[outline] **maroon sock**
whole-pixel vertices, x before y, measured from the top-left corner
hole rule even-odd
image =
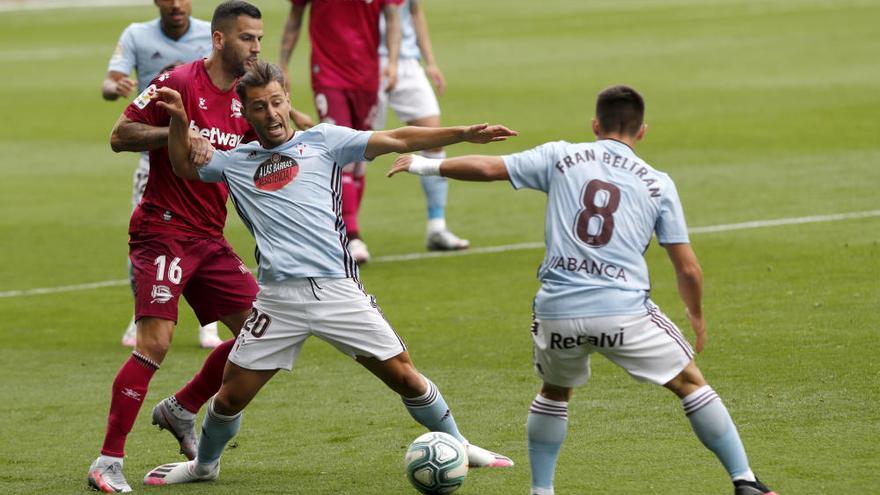
[[[159,365],[135,351],[119,370],[113,383],[109,417],[103,447],[101,451],[102,455],[117,457],[124,457],[124,448],[127,436],[132,428],[147,392],[149,383]]]
[[[235,342],[234,338],[222,343],[210,353],[199,372],[179,391],[174,395],[179,404],[187,410],[193,413],[198,413],[199,409],[214,395],[218,392],[222,383],[223,375],[228,356]]]
[[[356,238],[359,232],[359,228],[357,219],[360,201],[359,193],[358,180],[350,173],[342,173],[342,214],[346,229],[350,238]]]

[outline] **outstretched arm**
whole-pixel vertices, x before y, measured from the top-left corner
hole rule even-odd
[[[464,181],[486,181],[509,180],[509,174],[502,157],[485,155],[469,155],[441,160],[437,159],[428,159],[420,156],[404,155],[397,159],[387,174],[388,177],[404,171],[419,175],[436,175]]]
[[[702,352],[706,339],[706,325],[702,311],[702,301],[703,283],[702,270],[695,254],[690,244],[669,244],[663,245],[675,269],[679,294],[686,307],[686,312],[696,336],[696,352]]]
[[[181,178],[199,180],[198,168],[209,162],[214,150],[209,143],[205,149],[203,145],[197,147],[192,145],[194,137],[189,134],[188,119],[180,94],[175,90],[168,88],[159,88],[156,95],[156,105],[167,110],[171,118],[169,126],[167,139],[168,153],[174,173]]]
[[[505,140],[511,136],[517,136],[517,132],[500,125],[478,124],[479,125],[434,128],[409,126],[387,131],[378,131],[373,133],[368,142],[365,153],[366,159],[372,159],[381,155],[394,152],[399,153],[405,153],[427,149],[443,147],[466,141],[481,144]]]

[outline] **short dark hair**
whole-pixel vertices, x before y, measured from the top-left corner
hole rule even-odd
[[[243,15],[256,19],[261,19],[261,11],[255,6],[247,2],[238,0],[229,0],[218,5],[215,9],[211,23],[211,28],[212,32],[224,30],[230,22]]]
[[[242,103],[246,103],[246,92],[248,88],[261,87],[265,87],[274,81],[279,83],[284,88],[284,75],[281,69],[276,65],[259,59],[252,68],[247,71],[237,84],[235,89]]]
[[[600,131],[607,133],[619,133],[624,135],[635,136],[639,132],[644,120],[645,105],[643,97],[633,88],[623,85],[618,85],[607,88],[598,94],[596,106],[596,116],[598,120]]]

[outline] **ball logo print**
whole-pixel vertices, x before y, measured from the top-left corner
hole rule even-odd
[[[429,432],[415,439],[409,447],[405,455],[404,464],[407,477],[411,484],[421,493],[428,495],[448,494],[454,492],[464,483],[468,470],[468,458],[464,445],[454,437],[448,434],[440,432]]]

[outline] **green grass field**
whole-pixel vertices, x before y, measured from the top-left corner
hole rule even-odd
[[[880,210],[880,65],[880,3],[863,0],[652,0],[515,2],[446,0],[426,3],[435,49],[450,86],[442,102],[445,123],[502,122],[522,132],[505,144],[451,147],[450,154],[513,152],[551,140],[587,140],[595,93],[608,85],[628,82],[647,97],[649,132],[639,154],[675,178],[692,227],[773,219]],[[0,494],[83,494],[87,467],[100,450],[113,376],[129,352],[118,344],[133,307],[126,285],[41,294],[14,291],[125,279],[130,178],[137,156],[111,153],[107,137],[124,104],[102,102],[99,92],[108,59],[121,30],[130,22],[154,17],[154,6],[9,12],[0,14],[0,254]],[[880,367],[877,363],[880,295],[880,215],[861,218],[694,234],[691,240],[704,266],[709,342],[698,363],[737,421],[754,470],[781,494],[880,493]],[[540,248],[393,262],[382,257],[423,252],[424,206],[416,177],[383,178],[392,159],[387,156],[371,165],[361,224],[376,262],[362,269],[363,280],[407,342],[417,366],[441,387],[464,433],[475,443],[506,453],[519,463],[510,471],[472,471],[461,495],[528,493],[529,475],[524,426],[527,408],[539,384],[530,367],[530,309]],[[240,435],[225,456],[221,480],[210,484],[147,490],[138,481],[154,465],[181,459],[170,436],[149,426],[149,409],[190,377],[202,362],[191,311],[183,306],[177,341],[158,374],[128,442],[126,472],[137,493],[372,494],[413,493],[401,471],[405,446],[421,432],[393,394],[351,361],[320,341],[310,340],[293,374],[280,374],[248,408]],[[715,494],[731,492],[723,468],[692,434],[676,399],[663,389],[636,383],[606,360],[596,358],[591,383],[575,392],[569,430],[557,473],[557,494]],[[451,184],[448,220],[476,248],[542,241],[544,196],[533,192],[513,192],[507,184]],[[666,255],[656,245],[649,250],[655,300],[689,333]],[[275,61],[287,2],[263,0],[266,59]],[[307,45],[294,54],[294,103],[313,114],[307,78]],[[228,222],[228,238],[252,265],[252,240],[233,213]],[[216,2],[198,1],[195,14],[207,18]]]

